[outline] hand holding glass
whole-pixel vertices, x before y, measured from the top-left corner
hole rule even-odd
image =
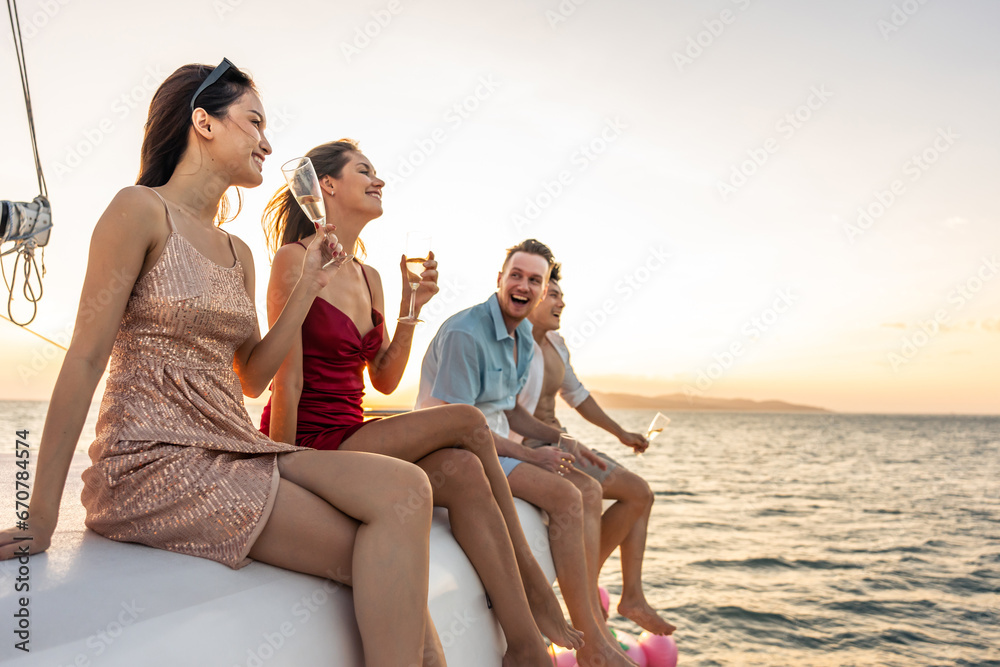
[[[411,290],[409,312],[408,316],[399,318],[397,322],[414,324],[423,322],[416,317],[415,308],[416,293],[420,284],[420,274],[425,270],[423,264],[429,260],[431,240],[431,236],[427,233],[412,231],[407,233],[405,251],[406,265],[409,285]]]
[[[311,159],[307,157],[300,157],[287,161],[281,168],[291,193],[308,218],[315,224],[318,234],[325,225],[326,220],[325,209],[320,183]],[[353,254],[344,253],[335,255],[323,265],[324,269],[332,264],[338,267],[353,258]]]
[[[559,437],[557,447],[561,450],[571,455],[575,461],[579,456],[578,441],[568,434],[563,433]],[[572,462],[567,460],[563,465],[564,470],[559,471],[560,476],[564,476],[566,472],[570,472],[573,466]]]

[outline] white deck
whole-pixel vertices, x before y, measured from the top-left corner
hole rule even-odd
[[[16,599],[26,594],[14,592],[19,564],[11,560],[0,564],[0,662],[11,667],[162,666],[250,667],[363,666],[350,589],[321,579],[255,562],[237,572],[208,560],[105,539],[84,528],[80,473],[90,464],[86,454],[75,455],[63,498],[59,527],[49,551],[30,558],[30,654],[14,649]],[[505,642],[476,573],[451,534],[445,510],[437,509],[432,527],[429,604],[451,667],[499,665]],[[555,577],[545,528],[539,510],[517,499],[517,508],[530,544],[551,581]],[[2,453],[0,465],[0,525],[14,524],[14,456]]]

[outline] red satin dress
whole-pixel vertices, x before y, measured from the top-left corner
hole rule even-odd
[[[296,445],[323,450],[335,450],[348,438],[372,420],[364,421],[362,405],[364,390],[363,370],[368,362],[374,359],[381,347],[384,333],[384,316],[372,307],[371,314],[373,328],[363,335],[348,316],[318,295],[314,300],[301,328],[303,388],[297,412]],[[265,435],[269,434],[271,403],[270,398],[263,411],[260,429]],[[371,292],[367,277],[362,269],[370,297]]]

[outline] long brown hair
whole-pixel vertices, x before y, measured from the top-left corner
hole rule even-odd
[[[266,205],[262,217],[262,224],[269,249],[272,256],[281,246],[298,241],[315,233],[315,226],[296,202],[286,184],[277,190]],[[350,162],[351,154],[359,152],[358,143],[351,139],[341,139],[315,147],[306,154],[312,162],[317,175],[321,180],[324,175],[339,178],[343,169]],[[365,252],[364,245],[359,238],[353,254],[362,256]]]
[[[193,94],[214,69],[211,65],[188,64],[177,69],[160,84],[151,101],[141,151],[141,164],[136,184],[151,187],[161,186],[167,183],[188,147],[188,135],[191,124],[190,102]],[[249,75],[231,66],[221,78],[199,94],[197,105],[213,116],[223,119],[228,113],[229,107],[248,92],[257,90]],[[220,202],[215,224],[221,224],[229,219],[229,197],[224,195]],[[242,197],[237,187],[238,207],[234,218],[242,207]]]

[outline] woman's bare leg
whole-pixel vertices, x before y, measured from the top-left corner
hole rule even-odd
[[[514,494],[548,512],[550,545],[561,591],[575,626],[583,631],[586,644],[576,654],[581,667],[604,665],[616,667],[629,667],[635,664],[621,653],[619,646],[609,638],[599,607],[595,610],[592,598],[596,596],[596,578],[593,572],[596,566],[599,537],[585,539],[585,522],[591,522],[590,531],[599,530],[600,512],[600,490],[594,488],[588,495],[597,497],[596,509],[592,499],[586,499],[573,482],[536,466],[522,463],[512,471],[509,480]],[[596,481],[580,473],[576,473],[597,485]],[[585,518],[585,513],[592,514],[596,511],[596,517]],[[586,480],[580,479],[580,486],[587,486]],[[588,540],[592,554],[587,554]]]
[[[281,480],[272,513],[249,554],[252,558],[291,570],[333,579],[353,586],[356,615],[368,666],[421,665],[425,635],[428,581],[429,535],[432,506],[430,502],[413,503],[411,490],[421,499],[430,497],[429,481],[421,469],[395,459],[352,452],[303,451],[284,454],[277,458]],[[394,508],[404,502],[413,511],[400,520]]]
[[[380,420],[365,426],[341,444],[340,450],[374,452],[414,462],[439,449],[458,446],[471,452],[477,456],[489,481],[496,502],[503,516],[516,558],[527,600],[539,630],[553,642],[566,648],[579,648],[584,644],[580,633],[567,624],[556,596],[528,545],[516,511],[508,482],[497,457],[492,435],[481,412],[472,406],[460,405],[446,405],[420,410]]]
[[[508,644],[506,660],[513,665],[536,665],[540,667],[550,667],[551,661],[547,655],[543,638],[533,620],[523,589],[515,557],[502,516],[496,504],[481,465],[473,454],[463,449],[447,448],[435,452],[416,462],[427,474],[432,484],[435,505],[447,507],[453,535],[476,570],[490,599]]]

